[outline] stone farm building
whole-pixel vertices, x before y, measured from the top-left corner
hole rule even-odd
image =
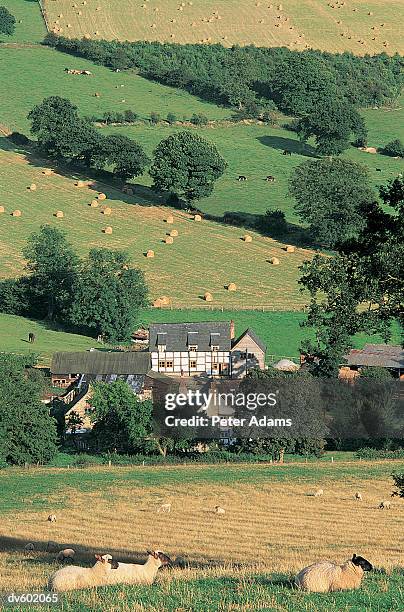
[[[340,368],[340,378],[354,378],[360,374],[360,370],[365,367],[381,367],[390,371],[394,377],[404,380],[404,350],[401,346],[397,346],[381,344],[366,344],[363,349],[353,349],[345,357],[347,364]]]

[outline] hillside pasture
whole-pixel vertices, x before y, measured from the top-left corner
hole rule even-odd
[[[391,54],[403,51],[403,25],[396,19],[402,9],[402,0],[391,0],[387,3],[379,0],[352,0],[329,2],[325,0],[285,0],[281,3],[255,0],[199,0],[180,2],[172,0],[90,0],[84,4],[72,4],[71,0],[44,0],[50,29],[63,35],[78,38],[85,36],[93,39],[144,40],[166,42],[238,45],[252,44],[267,47],[286,46],[291,49],[314,48],[334,52],[350,51],[358,55],[371,54],[384,51]]]
[[[402,462],[294,463],[290,465],[249,465],[67,469],[7,470],[0,474],[2,487],[0,541],[1,589],[7,591],[43,591],[48,577],[58,566],[52,553],[46,552],[48,539],[76,550],[78,564],[91,565],[96,551],[109,552],[119,561],[144,561],[146,549],[159,548],[173,558],[182,557],[189,568],[161,570],[155,587],[122,587],[74,592],[63,596],[63,610],[126,610],[159,609],[225,610],[236,609],[339,610],[403,609],[404,601],[400,580],[403,566],[403,556],[397,538],[404,528],[403,501],[394,500],[390,511],[380,511],[377,505],[391,494],[391,472],[403,470]],[[329,559],[343,563],[355,552],[371,560],[376,571],[365,576],[361,589],[355,592],[313,595],[297,592],[289,582],[298,570],[316,560]],[[157,514],[158,506],[166,501],[172,501],[171,514]],[[216,516],[212,510],[217,503],[226,509],[226,515]],[[30,554],[23,551],[26,542],[33,542],[36,550]],[[325,496],[316,499],[312,494],[321,485]],[[363,503],[353,499],[357,489],[363,493]],[[58,517],[55,523],[46,522],[50,511]]]
[[[16,20],[16,26],[14,35],[10,36],[5,36],[0,33],[0,43],[4,43],[14,45],[30,43],[37,43],[43,40],[47,32],[45,24],[40,11],[39,5],[37,0],[1,0],[0,6],[6,7],[14,16]],[[5,49],[1,49],[2,55]]]
[[[139,186],[133,196],[127,196],[117,188],[89,180],[85,187],[79,188],[75,183],[89,177],[65,175],[63,169],[54,168],[54,172],[50,177],[43,174],[47,164],[30,153],[25,154],[3,149],[0,153],[1,204],[6,208],[0,215],[0,264],[3,278],[17,275],[22,272],[24,263],[21,252],[29,235],[45,223],[65,229],[68,238],[81,256],[87,253],[89,249],[102,246],[129,251],[135,265],[144,270],[152,301],[163,295],[168,296],[173,306],[205,306],[203,298],[206,291],[212,292],[215,306],[244,308],[265,306],[283,310],[303,307],[306,298],[299,291],[297,283],[299,266],[314,253],[308,249],[298,247],[293,254],[286,253],[281,243],[250,231],[253,241],[247,244],[243,239],[243,229],[209,221],[195,222],[190,214],[163,207],[161,198],[146,188]],[[105,217],[101,203],[93,209],[90,205],[100,192],[106,193],[109,199],[104,203],[112,209],[112,215]],[[168,234],[173,228],[180,232],[172,244],[164,244]],[[229,293],[226,286],[231,282],[237,283],[238,291]],[[174,216],[174,224],[170,225],[164,221],[170,213]],[[280,265],[274,266],[268,261],[273,257],[280,259]],[[153,259],[144,256],[150,248],[156,253]],[[111,236],[104,232],[106,225],[114,228]],[[22,214],[16,218],[11,213],[18,207]],[[64,218],[56,218],[55,214],[58,210],[64,213]],[[35,192],[28,189],[31,184],[37,185]],[[4,148],[8,146],[7,138],[2,138]]]

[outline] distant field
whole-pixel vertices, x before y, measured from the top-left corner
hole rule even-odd
[[[16,30],[14,35],[10,37],[0,34],[0,42],[11,43],[34,43],[42,41],[47,32],[39,7],[37,0],[1,0],[0,6],[5,6],[14,16],[16,20]],[[1,55],[5,51],[2,48]]]
[[[76,5],[69,0],[45,0],[49,26],[65,36],[131,40],[168,41],[182,43],[219,43],[227,45],[285,46],[299,50],[309,47],[330,51],[350,51],[356,54],[373,53],[383,51],[388,53],[403,52],[403,22],[398,18],[403,8],[402,0],[349,0],[331,3],[324,0],[285,0],[281,3],[255,0],[199,0],[180,2],[173,0],[90,0],[83,6],[81,2]]]
[[[400,610],[404,608],[402,581],[403,559],[399,539],[404,527],[403,500],[393,500],[391,511],[377,510],[380,500],[388,498],[392,489],[391,472],[403,471],[403,461],[365,462],[337,462],[282,465],[239,465],[70,469],[34,468],[30,470],[13,469],[0,471],[2,521],[0,528],[0,588],[4,591],[43,591],[50,575],[58,567],[53,554],[45,551],[48,539],[77,550],[77,564],[92,565],[96,551],[110,552],[117,561],[144,561],[146,549],[156,548],[167,552],[172,558],[183,557],[190,567],[161,570],[153,587],[122,586],[72,592],[60,597],[64,611],[188,610],[204,612],[239,610],[281,610],[294,612]],[[290,582],[299,569],[317,560],[330,559],[341,563],[355,552],[369,558],[376,570],[366,575],[360,590],[317,595],[298,592]],[[172,502],[171,514],[157,514],[156,509],[167,500]],[[225,516],[217,516],[211,511],[217,503],[226,509]],[[33,542],[36,550],[28,555],[23,549],[27,542]],[[324,497],[314,498],[312,494],[320,485],[324,490]],[[46,519],[50,512],[55,512],[58,520],[50,525]],[[363,503],[354,500],[356,490],[363,492]]]

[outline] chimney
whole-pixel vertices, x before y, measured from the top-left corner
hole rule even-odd
[[[235,327],[234,320],[231,320],[230,323],[230,338],[232,341],[235,337]]]

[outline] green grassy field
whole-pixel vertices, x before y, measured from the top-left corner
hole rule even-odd
[[[180,3],[176,0],[135,0],[114,0],[90,0],[85,6],[72,4],[71,0],[44,0],[50,27],[66,36],[130,40],[153,40],[189,43],[254,44],[258,46],[287,46],[292,49],[303,49],[307,46],[335,52],[348,50],[360,54],[384,51],[391,53],[403,51],[403,30],[397,20],[402,4],[401,0],[391,0],[387,3],[380,0],[353,0],[331,3],[324,0],[285,0],[281,3],[270,3],[258,0],[198,0]]]
[[[121,586],[78,591],[61,595],[62,609],[71,611],[188,610],[198,611],[265,610],[303,612],[389,610],[403,610],[402,556],[397,537],[404,527],[403,500],[393,500],[391,511],[377,510],[378,503],[392,492],[391,473],[404,470],[403,461],[357,462],[338,461],[276,465],[236,465],[68,469],[56,468],[9,469],[0,471],[2,523],[0,529],[0,586],[3,591],[28,592],[44,591],[48,576],[59,567],[54,554],[45,551],[48,539],[76,549],[76,564],[90,566],[95,552],[110,552],[117,561],[144,561],[146,548],[159,548],[171,556],[175,567],[160,571],[153,587]],[[299,569],[316,560],[329,559],[341,563],[354,553],[365,555],[376,570],[366,575],[359,590],[344,593],[310,594],[299,592],[291,584]],[[172,500],[172,509],[169,516],[155,512],[162,502]],[[216,503],[226,508],[226,515],[218,517],[211,510]],[[35,550],[30,554],[23,551],[26,542],[34,542]],[[324,489],[324,497],[314,498],[312,494],[319,485]],[[51,524],[45,519],[50,511],[55,512],[58,521]],[[358,503],[353,497],[356,490],[363,492],[363,502]],[[185,559],[187,567],[181,570],[176,564],[178,557]]]
[[[45,36],[47,32],[39,7],[37,0],[1,0],[1,5],[7,8],[14,16],[16,20],[16,28],[15,33],[12,37],[0,35],[0,43],[32,43],[41,42]],[[4,49],[0,50],[3,56]]]

